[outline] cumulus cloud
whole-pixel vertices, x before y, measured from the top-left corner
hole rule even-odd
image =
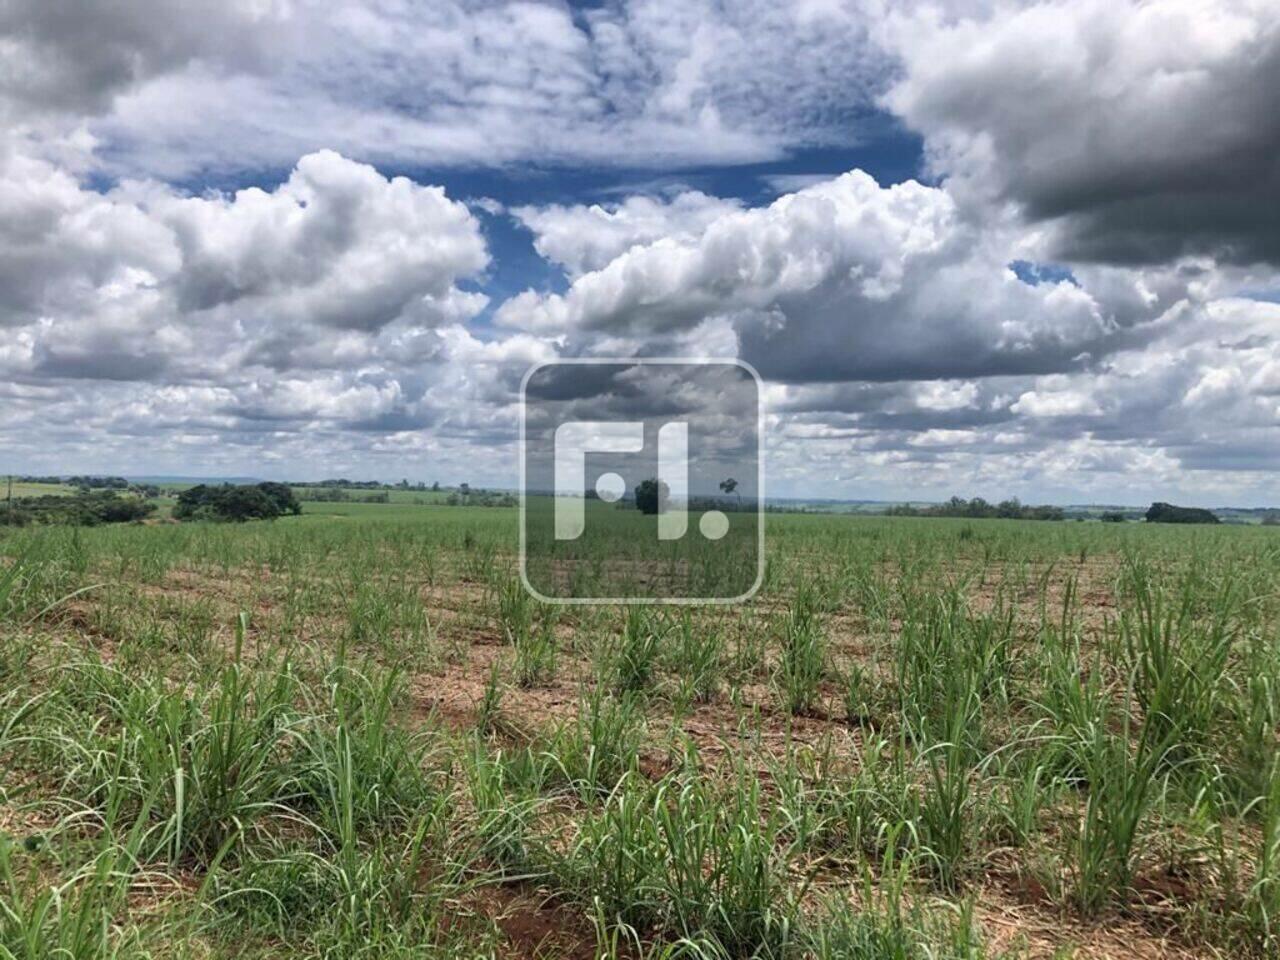
[[[1171,0],[1155,4],[1132,0],[1051,0],[1033,4],[994,3],[946,17],[934,7],[890,17],[882,33],[904,61],[900,77],[883,101],[924,136],[932,168],[975,202],[1012,201],[1031,219],[1052,225],[1052,249],[1066,259],[1141,264],[1205,254],[1233,263],[1280,262],[1280,233],[1274,212],[1280,205],[1280,113],[1275,108],[1275,90],[1280,87],[1280,6],[1266,0]]]
[[[976,493],[996,489],[1035,495],[1060,470],[1066,489],[1114,496],[1125,489],[1119,478],[1134,470],[1168,489],[1219,490],[1224,497],[1269,489],[1266,470],[1280,463],[1268,450],[1280,450],[1280,306],[1231,296],[1266,275],[1192,259],[1138,269],[1112,265],[1017,272],[1010,263],[1040,241],[1013,220],[974,222],[947,188],[910,183],[884,188],[857,171],[755,209],[724,209],[691,230],[675,219],[666,236],[628,247],[605,266],[575,276],[564,294],[524,294],[499,307],[499,323],[564,339],[569,349],[623,354],[718,333],[720,349],[747,359],[782,386],[771,393],[773,462],[785,462],[783,477],[828,476],[893,497],[892,477],[904,488]],[[590,243],[588,224],[611,211],[557,210],[543,227]]]
[[[949,191],[912,182],[883,188],[864,172],[857,171],[784,197],[765,208],[722,211],[697,232],[679,231],[623,252],[605,267],[579,276],[563,295],[524,294],[502,305],[496,319],[509,326],[554,333],[660,336],[693,328],[718,315],[733,324],[744,357],[768,376],[789,381],[968,377],[1067,370],[1115,348],[1173,305],[1174,284],[1115,311],[1073,282],[1027,284],[1007,266],[1017,241],[998,229],[982,231],[961,216]],[[1111,277],[1118,293],[1125,285]]]
[[[489,260],[474,218],[464,205],[450,201],[439,187],[422,186],[402,177],[387,179],[370,166],[351,162],[330,150],[303,157],[287,181],[271,192],[251,187],[230,196],[179,197],[166,190],[142,200],[147,211],[172,230],[182,256],[182,269],[175,274],[174,291],[183,310],[202,310],[245,300],[290,319],[350,330],[373,331],[411,311],[417,321],[433,322],[475,312],[476,304],[458,295],[453,285],[457,277],[476,274]]]
[[[695,238],[725,213],[742,209],[739,201],[708,196],[698,191],[683,191],[668,199],[637,195],[616,204],[525,206],[512,209],[511,214],[534,234],[534,247],[542,257],[560,266],[572,278],[603,268],[632,247],[665,238],[687,240]]]
[[[103,194],[89,189],[49,163],[12,152],[0,173],[0,322],[29,347],[9,352],[12,375],[122,379],[191,378],[255,361],[277,368],[356,364],[383,350],[412,360],[414,334],[473,316],[486,303],[483,295],[461,289],[456,283],[485,269],[489,258],[478,224],[465,206],[449,199],[441,189],[392,178],[328,151],[302,157],[289,179],[272,191],[250,188],[231,194],[185,195],[157,182],[128,182]]]
[[[130,181],[99,193],[48,161],[11,149],[0,164],[0,379],[6,386],[2,415],[6,449],[20,451],[24,468],[96,469],[144,441],[148,461],[182,474],[182,462],[197,456],[200,471],[266,453],[299,457],[297,476],[335,462],[394,462],[396,447],[385,438],[401,436],[406,462],[428,455],[417,432],[429,427],[455,434],[450,454],[462,464],[461,447],[514,428],[514,394],[525,365],[553,354],[553,347],[534,337],[514,336],[497,345],[478,340],[464,325],[487,303],[484,295],[460,286],[482,274],[490,259],[479,225],[466,207],[437,188],[391,177],[327,150],[303,157],[276,188],[189,194],[154,181]]]

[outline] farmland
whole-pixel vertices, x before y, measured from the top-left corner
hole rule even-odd
[[[516,579],[517,511],[391,503],[306,503],[303,515],[271,522],[13,530],[0,539],[0,957],[387,957],[434,956],[880,958],[1275,956],[1280,949],[1280,530],[1257,527],[1180,528],[1022,521],[770,515],[764,587],[751,602],[719,608],[555,607],[534,603]]]

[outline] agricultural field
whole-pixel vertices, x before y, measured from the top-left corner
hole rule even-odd
[[[73,495],[77,489],[66,484],[27,482],[14,481],[11,485],[4,481],[0,481],[0,497],[7,497],[11,489],[13,498],[38,497],[56,495]]]
[[[1280,954],[1280,529],[769,515],[765,585],[752,601],[724,608],[549,607],[529,599],[516,576],[517,511],[395,504],[307,503],[303,515],[266,523],[19,529],[0,538],[0,957],[461,957],[933,958],[1272,957]]]

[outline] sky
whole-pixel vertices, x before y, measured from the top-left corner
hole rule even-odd
[[[1280,6],[1272,0],[1090,0],[903,2],[880,0],[644,0],[586,3],[429,0],[5,0],[0,3],[0,472],[308,478],[332,477],[515,486],[520,379],[531,365],[563,357],[732,356],[754,365],[766,382],[766,471],[770,496],[908,500],[964,495],[1063,503],[1280,505],[1280,49]]]

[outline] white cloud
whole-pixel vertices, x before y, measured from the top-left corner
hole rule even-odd
[[[1043,378],[1046,382],[1035,390],[1025,392],[1009,408],[1011,412],[1035,418],[1096,415],[1102,412],[1096,401],[1084,391],[1071,389],[1063,378]],[[1054,379],[1061,381],[1055,390]]]
[[[773,160],[802,145],[841,145],[857,134],[886,58],[869,42],[865,21],[845,3],[782,4],[753,0],[726,5],[709,0],[642,0],[576,9],[554,2],[451,0],[412,5],[391,0],[246,0],[178,8],[162,0],[134,0],[90,16],[71,15],[56,4],[23,0],[8,24],[0,19],[0,46],[9,56],[9,97],[92,115],[91,130],[113,147],[105,159],[116,173],[174,176],[286,166],[299,156],[325,147],[379,163],[450,164],[581,163],[636,166]]]
[[[401,176],[388,180],[370,166],[354,163],[329,150],[303,157],[287,181],[271,192],[249,187],[231,196],[180,197],[162,189],[142,197],[143,208],[172,230],[182,254],[182,268],[175,276],[175,293],[184,309],[199,310],[245,301],[287,319],[343,329],[375,331],[408,312],[418,321],[432,323],[474,313],[478,305],[459,296],[453,285],[458,277],[476,274],[488,264],[488,255],[474,219],[464,205],[450,201],[439,187],[423,187]]]
[[[955,382],[935,381],[919,385],[915,391],[915,403],[923,410],[947,411],[968,408],[974,405],[979,395],[979,389],[974,382]]]
[[[496,318],[507,326],[557,334],[662,336],[690,329],[712,317],[728,318],[736,329],[744,356],[768,375],[786,380],[938,378],[1049,371],[1077,366],[1082,355],[1102,353],[1134,323],[1151,320],[1171,304],[1156,298],[1141,316],[1117,317],[1082,288],[1067,282],[1034,286],[1021,282],[1006,265],[1016,244],[999,229],[982,233],[961,217],[948,191],[911,182],[882,189],[865,173],[857,171],[782,198],[765,208],[722,212],[696,233],[679,232],[628,250],[601,269],[579,276],[564,295],[522,295],[501,305]]]
[[[5,353],[12,375],[123,379],[165,379],[212,375],[255,362],[278,368],[359,363],[383,351],[405,354],[416,333],[471,317],[483,307],[486,299],[455,284],[485,269],[489,257],[477,223],[464,205],[449,200],[439,188],[421,186],[403,178],[387,179],[371,168],[326,151],[302,158],[287,181],[271,192],[251,187],[231,195],[186,196],[155,182],[129,182],[104,194],[87,189],[51,164],[12,151],[0,172],[0,319],[27,347]]]
[[[562,267],[571,278],[602,268],[632,247],[664,238],[683,240],[694,239],[724,214],[741,209],[741,202],[712,197],[697,191],[684,191],[666,200],[645,196],[633,196],[613,205],[551,205],[543,207],[524,206],[512,209],[511,214],[534,234],[534,246],[540,255]]]
[[[1249,272],[1193,260],[1147,269],[1083,266],[1071,281],[1023,283],[1006,264],[1035,241],[1014,224],[976,223],[964,216],[947,189],[908,184],[885,189],[856,171],[758,209],[723,211],[694,231],[673,223],[670,235],[622,251],[605,267],[579,275],[563,295],[525,294],[502,305],[497,319],[593,351],[602,341],[634,350],[684,340],[697,331],[732,331],[728,344],[767,375],[793,384],[773,393],[778,457],[790,465],[783,477],[828,476],[894,497],[892,478],[907,489],[1032,492],[1062,478],[1060,489],[1131,495],[1139,488],[1265,495],[1279,452],[1280,306],[1229,297],[1232,289],[1251,284]],[[1138,488],[1118,483],[1127,471],[1144,471]]]

